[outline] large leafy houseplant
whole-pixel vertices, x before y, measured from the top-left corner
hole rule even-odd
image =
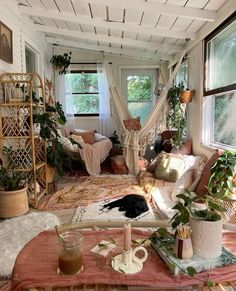
[[[169,89],[167,96],[167,98],[169,109],[168,114],[166,120],[168,129],[171,130],[176,130],[176,132],[172,137],[170,140],[171,145],[177,147],[181,146],[183,143],[184,134],[186,126],[186,118],[185,111],[181,104],[179,97],[179,96],[181,89],[179,86],[174,86]]]
[[[42,114],[34,114],[34,123],[40,123],[40,131],[39,133],[40,137],[47,141],[47,161],[48,165],[56,168],[58,173],[61,175],[63,174],[63,160],[64,158],[62,145],[59,140],[59,135],[57,131],[57,125],[64,125],[66,122],[66,118],[62,106],[59,102],[56,102],[54,106],[50,105],[46,103],[46,112]]]
[[[55,69],[58,70],[59,70],[59,74],[66,74],[66,69],[69,67],[71,59],[71,52],[67,53],[62,54],[64,55],[53,55],[50,61]]]

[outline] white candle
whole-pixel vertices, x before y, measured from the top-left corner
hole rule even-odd
[[[124,250],[128,251],[131,247],[131,225],[129,222],[128,224],[124,224]]]

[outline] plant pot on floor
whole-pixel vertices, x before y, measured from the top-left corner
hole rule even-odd
[[[222,220],[212,221],[205,221],[203,220],[190,218],[189,222],[190,226],[192,229],[191,240],[192,238],[193,250],[194,254],[200,257],[207,258],[215,258],[221,255],[222,251]]]
[[[27,187],[12,191],[0,191],[0,217],[3,218],[9,218],[21,215],[27,213],[29,210],[28,200],[27,193]]]

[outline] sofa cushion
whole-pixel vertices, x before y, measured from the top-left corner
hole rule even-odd
[[[183,173],[181,177],[176,181],[174,188],[171,195],[172,201],[177,202],[178,200],[179,199],[175,196],[183,192],[184,189],[189,189],[189,187],[193,184],[194,180],[194,171],[196,171],[192,168],[189,169]]]
[[[85,143],[82,137],[82,136],[74,134],[71,134],[70,137],[72,139],[76,142],[80,144],[81,145],[83,145]]]
[[[138,118],[132,118],[125,120],[123,120],[124,125],[127,130],[140,130],[141,128],[140,117],[136,117]]]
[[[163,151],[157,155],[151,162],[147,167],[146,170],[151,173],[154,173],[158,164],[159,163],[160,163],[162,159],[165,154],[165,152]]]
[[[209,180],[209,179],[211,175],[211,168],[218,158],[221,156],[222,152],[223,151],[217,150],[216,150],[214,154],[211,157],[205,164],[203,168],[200,180],[198,185],[195,191],[196,194],[199,195],[203,195],[207,194],[207,187]]]
[[[163,156],[163,157],[160,163],[159,162],[155,171],[155,178],[157,179],[161,179],[165,181],[172,182],[176,182],[179,177],[181,176],[184,171],[184,162],[181,158],[168,155],[167,156]]]
[[[75,135],[79,136],[83,138],[84,143],[90,144],[91,145],[95,143],[95,132],[94,130],[92,131],[86,131],[82,132],[81,130],[81,132],[73,131],[72,134]]]
[[[171,151],[171,153],[179,154],[183,154],[190,155],[192,154],[192,142],[191,140],[187,140],[183,145],[178,148],[173,147]]]

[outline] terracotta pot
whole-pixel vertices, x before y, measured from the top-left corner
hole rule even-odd
[[[21,215],[27,213],[29,210],[28,200],[27,193],[27,189],[26,187],[13,191],[0,191],[0,217],[3,218],[9,218]]]
[[[193,96],[195,92],[195,90],[183,90],[182,92],[181,90],[180,97],[180,102],[183,103],[190,103],[192,100]]]
[[[191,239],[192,239],[193,250],[194,254],[200,257],[207,258],[215,258],[221,255],[222,251],[222,220],[214,221],[206,221],[190,218],[189,224],[192,229]]]
[[[47,183],[52,183],[54,180],[55,172],[55,168],[47,164],[46,165],[46,179]]]

